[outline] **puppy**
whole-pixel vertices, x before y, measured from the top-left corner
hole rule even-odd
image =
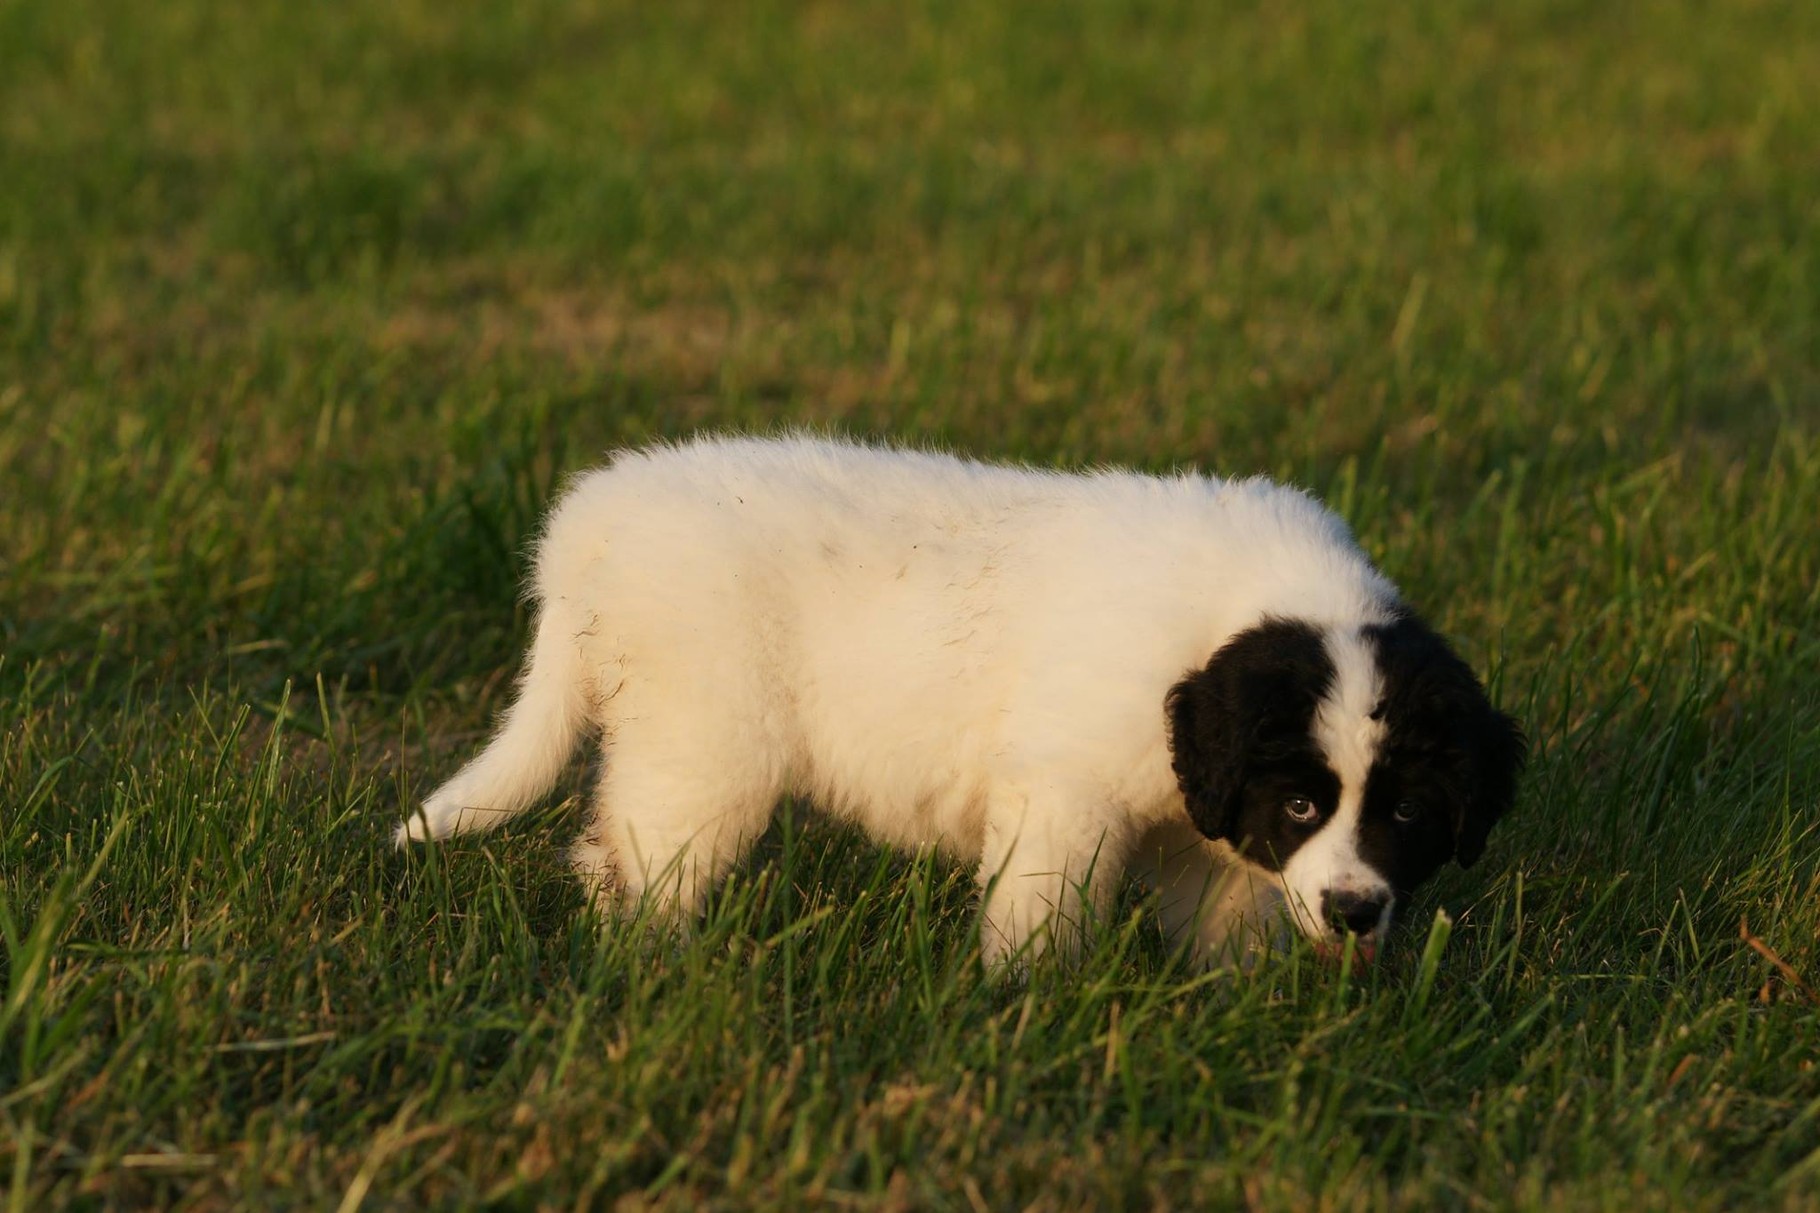
[[[1331,950],[1352,933],[1369,955],[1399,903],[1451,857],[1471,865],[1512,800],[1525,743],[1515,721],[1494,709],[1471,671],[1367,560],[1342,521],[1305,494],[1263,479],[1037,471],[840,440],[715,438],[625,452],[575,480],[549,518],[535,555],[536,630],[517,696],[492,741],[398,829],[399,844],[493,827],[548,791],[585,733],[597,734],[604,753],[589,826],[573,855],[583,879],[688,915],[766,826],[780,797],[796,794],[900,847],[936,847],[976,864],[983,895],[982,954],[990,967],[1074,943],[1129,870],[1155,886],[1164,929],[1208,963],[1249,958],[1292,929]]]

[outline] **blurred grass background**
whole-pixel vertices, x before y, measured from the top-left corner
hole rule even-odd
[[[1800,1208],[1820,1197],[1820,913],[1815,816],[1820,793],[1820,6],[1795,2],[1414,4],[1371,14],[1337,3],[780,4],[0,2],[0,907],[9,976],[0,1029],[0,1166],[14,1207],[674,1204],[989,1208],[1136,1204]],[[635,927],[596,933],[559,865],[571,812],[434,856],[393,857],[383,839],[411,796],[451,770],[502,704],[523,632],[523,546],[560,479],[615,445],[696,431],[800,424],[947,445],[982,457],[1277,473],[1324,494],[1415,602],[1458,638],[1539,743],[1525,797],[1482,868],[1441,882],[1394,960],[1358,983],[1292,958],[1241,987],[1207,987],[1169,964],[1137,915],[1080,971],[997,992],[970,975],[966,873],[894,858],[795,812],[691,942],[652,950]],[[1416,962],[1435,905],[1461,917],[1437,976]],[[1739,939],[1741,917],[1788,972]]]

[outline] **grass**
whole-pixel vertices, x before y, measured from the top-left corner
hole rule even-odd
[[[1340,3],[771,4],[332,4],[0,0],[0,928],[0,1178],[8,1208],[707,1207],[1814,1208],[1820,1194],[1820,193],[1820,9],[1809,3],[1414,4],[1371,14]],[[945,443],[988,457],[1278,473],[1323,493],[1416,602],[1460,641],[1537,743],[1523,797],[1480,867],[1438,881],[1375,970],[1341,975],[1297,954],[1228,983],[1174,965],[1132,899],[1080,967],[1002,990],[975,975],[968,873],[884,852],[794,807],[686,942],[631,920],[597,931],[560,864],[572,799],[505,833],[404,856],[386,838],[411,798],[454,768],[502,705],[523,631],[524,542],[562,476],[625,441],[786,421]]]

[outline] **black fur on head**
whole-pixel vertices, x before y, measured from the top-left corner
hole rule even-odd
[[[1312,739],[1311,725],[1320,702],[1334,680],[1334,667],[1318,631],[1306,622],[1272,618],[1235,636],[1217,651],[1205,667],[1187,675],[1170,690],[1165,700],[1173,767],[1193,822],[1205,836],[1243,846],[1260,861],[1279,867],[1297,839],[1275,839],[1282,791],[1302,796],[1321,790],[1337,801],[1339,785]]]
[[[1323,822],[1337,810],[1341,786],[1314,736],[1313,721],[1336,676],[1322,632],[1304,621],[1272,618],[1231,638],[1201,669],[1188,673],[1166,694],[1165,709],[1174,771],[1193,823],[1205,836],[1230,842],[1267,868],[1279,868],[1313,830],[1286,817],[1281,808],[1291,796],[1312,802]],[[1525,755],[1525,739],[1515,720],[1492,707],[1476,677],[1439,636],[1411,613],[1363,629],[1378,666],[1384,695],[1373,714],[1384,725],[1383,740],[1367,779],[1360,842],[1363,854],[1399,893],[1415,888],[1452,855],[1465,867],[1481,857],[1490,828],[1510,808]]]
[[[1381,758],[1372,773],[1373,784],[1399,770],[1420,771],[1451,810],[1454,858],[1465,868],[1482,855],[1491,828],[1511,807],[1528,748],[1518,721],[1492,707],[1477,677],[1437,633],[1412,614],[1403,614],[1391,623],[1367,628],[1384,681],[1384,699],[1378,708],[1386,729]]]

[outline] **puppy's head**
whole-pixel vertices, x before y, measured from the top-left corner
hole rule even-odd
[[[1317,943],[1334,944],[1353,932],[1370,948],[1383,936],[1396,906],[1451,857],[1466,867],[1479,858],[1493,823],[1510,808],[1526,749],[1517,722],[1492,707],[1475,676],[1438,635],[1410,614],[1382,623],[1333,629],[1291,619],[1269,619],[1236,636],[1170,690],[1166,704],[1174,769],[1193,822],[1208,837],[1229,842],[1249,860],[1278,874],[1297,927]]]

